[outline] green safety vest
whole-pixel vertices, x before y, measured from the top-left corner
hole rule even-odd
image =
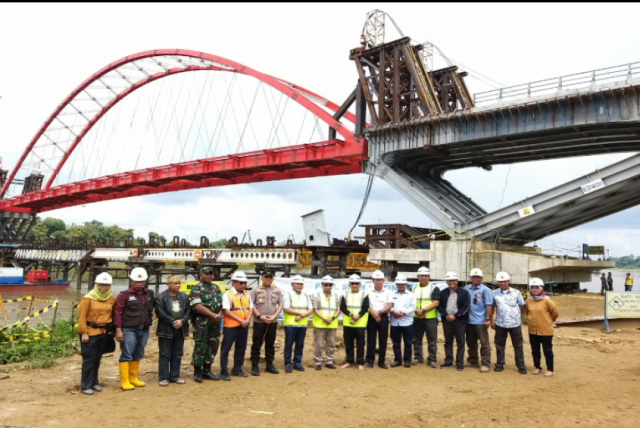
[[[324,317],[330,319],[335,312],[337,311],[338,307],[335,301],[335,297],[333,294],[328,297],[324,294],[325,293],[321,291],[315,296],[318,304],[318,310],[322,315]],[[313,312],[313,327],[316,328],[333,329],[337,329],[338,325],[338,321],[337,317],[329,324],[327,324],[319,317]]]
[[[292,291],[289,292],[290,302],[290,308],[295,310],[304,311],[308,311],[308,297],[303,291],[299,293]],[[296,315],[290,314],[283,312],[283,324],[286,326],[307,326],[308,322],[308,318],[304,317],[298,322],[295,321]]]
[[[365,295],[364,291],[360,291],[357,293],[353,293],[350,291],[345,295],[347,309],[352,313],[359,313],[362,308],[363,300],[364,302]],[[368,319],[368,313],[365,313],[359,320],[353,324],[351,324],[351,318],[345,314],[343,314],[343,327],[362,328],[366,327]]]
[[[414,293],[416,297],[416,305],[417,309],[421,309],[427,307],[433,303],[431,299],[431,295],[434,289],[435,285],[430,283],[425,287],[421,287],[419,282],[414,289]],[[434,308],[425,314],[425,319],[433,319],[437,318],[437,308]],[[414,311],[414,317],[417,318],[417,316]]]

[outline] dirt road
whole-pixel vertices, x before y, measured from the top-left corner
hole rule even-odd
[[[513,352],[507,352],[507,365],[504,372],[480,374],[477,369],[467,368],[463,371],[431,369],[424,366],[383,370],[376,367],[362,372],[352,369],[315,371],[312,367],[312,335],[309,328],[303,363],[308,369],[303,373],[284,374],[282,359],[283,330],[278,331],[276,366],[282,371],[279,375],[262,373],[260,377],[232,378],[231,382],[192,382],[189,363],[192,345],[191,339],[186,343],[187,353],[183,361],[183,374],[188,383],[161,388],[157,384],[157,341],[151,340],[147,347],[147,356],[141,363],[142,378],[149,384],[124,393],[119,386],[116,355],[104,357],[101,374],[104,391],[93,396],[85,396],[78,391],[81,362],[79,355],[63,359],[53,368],[37,371],[24,370],[18,365],[0,367],[0,371],[11,377],[0,381],[0,426],[39,427],[200,427],[207,426],[300,428],[305,427],[421,427],[430,426],[464,428],[502,427],[638,427],[640,423],[640,406],[638,402],[640,387],[640,322],[611,323],[616,331],[607,335],[597,328],[579,327],[559,327],[555,333],[556,375],[552,378],[518,374],[513,364]],[[580,306],[583,313],[592,305],[601,307],[603,300],[563,297],[557,299],[562,314],[573,314]],[[528,341],[525,333],[525,357],[529,370],[533,370]],[[441,363],[444,356],[441,329],[437,357]],[[344,347],[337,352],[338,363],[344,360]],[[392,351],[389,345],[388,362],[392,361]],[[584,316],[601,315],[586,312]],[[491,359],[495,362],[495,348]]]

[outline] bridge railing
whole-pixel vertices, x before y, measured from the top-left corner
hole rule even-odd
[[[622,81],[640,77],[640,62],[636,62],[627,64],[584,72],[551,78],[474,94],[474,105],[480,105],[494,103],[499,103],[503,101],[519,98],[527,98],[561,91],[565,89],[571,89],[582,86],[590,86],[607,82]]]

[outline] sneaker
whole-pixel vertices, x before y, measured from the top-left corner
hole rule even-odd
[[[391,362],[391,367],[394,368],[402,365],[402,363],[395,361],[392,364]]]
[[[412,361],[412,365],[418,365],[423,363],[424,362],[423,360],[415,359]]]
[[[295,364],[293,368],[297,371],[305,371],[304,367],[300,364]]]
[[[237,370],[232,370],[230,374],[233,376],[240,377],[248,377],[248,375],[244,372],[242,370],[236,371]]]
[[[428,366],[434,369],[438,368],[437,367],[437,363],[435,362],[431,362],[427,364],[430,365]]]
[[[332,363],[328,364],[326,364],[325,367],[329,369],[336,369],[335,365]]]
[[[495,366],[494,371],[497,372],[501,372],[505,369],[501,366]]]
[[[94,385],[92,389],[97,392],[101,392],[103,389],[100,385],[96,384],[97,385]]]
[[[490,372],[490,367],[486,366],[482,366],[480,369],[481,374],[482,373],[485,373]]]
[[[384,369],[388,369],[388,366],[384,363],[379,363],[378,366],[379,368]]]
[[[86,389],[88,390],[82,390],[82,394],[83,393],[87,395],[93,395],[94,393],[95,392],[91,389]]]
[[[286,365],[285,368],[285,372],[288,373],[292,373],[292,365]]]
[[[448,369],[453,367],[453,365],[451,364],[442,364],[441,366],[440,364],[440,369]]]

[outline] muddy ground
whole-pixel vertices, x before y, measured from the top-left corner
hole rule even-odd
[[[612,321],[612,333],[603,333],[597,324],[560,327],[555,331],[556,374],[553,378],[532,375],[532,362],[528,340],[525,333],[525,357],[530,374],[519,375],[513,363],[513,353],[508,350],[505,372],[481,374],[477,369],[467,368],[463,371],[432,369],[422,366],[384,370],[376,368],[360,372],[354,369],[314,371],[312,367],[312,334],[309,328],[304,357],[305,373],[284,374],[282,358],[283,330],[278,331],[276,365],[282,372],[278,375],[262,373],[260,377],[232,378],[231,382],[192,382],[190,358],[193,341],[187,340],[183,369],[187,384],[162,388],[157,385],[157,343],[154,337],[147,346],[147,354],[141,365],[141,378],[148,382],[147,386],[126,392],[120,390],[116,355],[104,356],[101,373],[104,391],[93,396],[85,396],[79,392],[81,359],[79,355],[62,359],[52,368],[33,371],[26,370],[19,364],[0,367],[0,372],[11,376],[0,381],[0,426],[33,427],[197,427],[219,425],[238,427],[411,427],[589,427],[640,427],[640,321]],[[562,319],[602,315],[602,298],[596,295],[556,297]],[[441,328],[437,357],[440,364],[444,357]],[[338,363],[344,360],[344,347],[337,350]],[[392,351],[389,343],[387,362],[391,362]],[[495,348],[491,360],[495,362]]]

